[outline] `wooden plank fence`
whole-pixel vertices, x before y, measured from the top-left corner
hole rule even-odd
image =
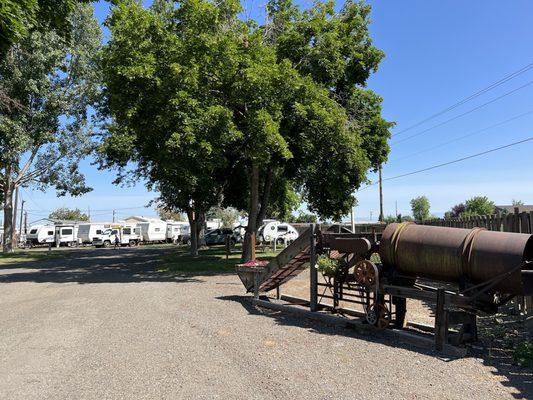
[[[470,229],[476,227],[480,227],[495,231],[512,232],[518,233],[533,234],[533,212],[519,212],[519,208],[515,208],[513,213],[479,216],[464,217],[447,219],[435,219],[423,221],[418,223],[426,225],[450,227],[463,228]],[[516,304],[519,310],[528,314],[533,314],[533,297],[517,297]]]

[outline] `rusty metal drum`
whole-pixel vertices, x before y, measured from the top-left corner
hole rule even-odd
[[[384,230],[380,246],[380,255],[383,265],[388,268],[393,268],[403,275],[420,277],[454,283],[466,280],[473,284],[483,283],[513,271],[493,288],[504,293],[520,295],[530,293],[530,287],[523,282],[523,274],[519,267],[526,261],[533,261],[533,235],[525,234],[490,231],[478,228],[464,229],[418,225],[411,223],[392,223]]]

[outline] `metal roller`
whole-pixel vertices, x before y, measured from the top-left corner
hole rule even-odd
[[[417,225],[413,223],[392,223],[384,230],[380,245],[380,257],[385,268],[393,268],[401,274],[416,277],[420,277],[454,283],[467,283],[474,285],[494,281],[492,289],[504,293],[518,295],[533,295],[533,289],[529,262],[533,261],[533,235],[525,234],[490,231],[479,228],[465,229]]]

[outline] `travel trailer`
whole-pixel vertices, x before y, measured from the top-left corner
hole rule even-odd
[[[82,244],[92,244],[93,240],[101,236],[105,230],[111,227],[111,223],[83,223],[79,225],[78,233],[78,237]]]
[[[166,234],[166,238],[167,242],[172,243],[180,243],[183,237],[190,234],[190,227],[187,222],[173,221],[166,221],[167,225]]]
[[[259,242],[271,242],[275,241],[279,244],[284,243],[289,243],[297,239],[299,235],[296,229],[291,225],[287,223],[283,223],[278,221],[273,221],[267,223],[260,227],[258,231],[257,236]]]
[[[167,238],[167,222],[161,220],[157,218],[148,217],[140,216],[131,216],[125,220],[125,222],[136,223],[141,229],[141,237],[144,242],[157,242],[162,243],[166,242]]]
[[[120,245],[123,246],[128,246],[132,247],[138,245],[142,240],[140,227],[133,223],[123,223],[121,224],[110,224],[109,228],[105,229],[102,233],[103,234],[93,237],[92,243],[96,247],[109,247],[115,245],[115,237],[118,236]]]
[[[61,245],[65,245],[70,247],[79,245],[81,243],[78,237],[79,223],[75,221],[70,222],[68,221],[55,222],[55,241],[56,247],[60,247]]]
[[[30,227],[26,236],[26,242],[30,247],[33,246],[43,245],[55,242],[55,229],[54,225],[34,225]]]

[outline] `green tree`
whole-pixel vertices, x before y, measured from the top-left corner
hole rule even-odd
[[[186,218],[184,217],[183,213],[179,212],[174,212],[166,209],[164,205],[159,205],[157,208],[157,212],[159,217],[163,220],[167,220],[180,221],[180,222],[185,221]]]
[[[0,4],[0,52],[4,52],[12,45],[26,38],[34,28],[40,28],[44,30],[55,30],[57,34],[65,38],[69,38],[71,33],[72,25],[69,15],[73,12],[77,3],[89,3],[91,0],[3,0]]]
[[[462,216],[469,217],[467,216],[489,215],[494,214],[495,210],[495,206],[494,202],[490,201],[486,196],[475,196],[465,202],[465,210]]]
[[[423,221],[427,220],[430,216],[430,203],[426,196],[420,196],[411,200],[410,203],[413,217],[417,221]]]
[[[4,252],[12,251],[13,217],[13,194],[17,187],[32,185],[40,189],[53,185],[60,194],[80,195],[88,191],[83,177],[78,168],[80,159],[91,151],[91,128],[88,107],[96,101],[98,92],[98,76],[95,64],[95,58],[99,52],[101,36],[98,22],[94,19],[92,5],[78,6],[69,17],[72,28],[72,40],[67,42],[54,32],[33,31],[25,38],[11,48],[9,53],[0,63],[0,91],[16,101],[22,108],[0,104],[0,188],[3,192],[4,202]]]
[[[221,224],[223,228],[233,228],[236,222],[238,222],[240,216],[240,212],[236,209],[232,207],[215,207],[208,213],[208,217],[212,217],[212,218],[220,220]]]
[[[89,221],[89,216],[81,211],[77,208],[73,209],[65,208],[59,208],[54,211],[50,213],[48,218],[55,220],[62,220],[83,221]]]
[[[264,26],[239,20],[240,4],[235,0],[213,2],[205,0],[184,0],[177,8],[170,2],[160,0],[148,11],[136,2],[124,2],[115,7],[108,24],[112,35],[104,57],[105,106],[101,110],[113,120],[101,150],[105,167],[119,166],[119,178],[130,176],[147,178],[151,187],[160,191],[162,199],[168,207],[188,213],[193,233],[211,206],[219,204],[247,210],[248,222],[242,258],[247,261],[251,255],[252,237],[268,213],[285,213],[290,208],[292,193],[298,192],[311,211],[323,217],[340,219],[354,203],[353,192],[365,179],[367,170],[386,160],[390,124],[381,118],[381,99],[363,87],[370,73],[375,70],[383,54],[372,46],[367,27],[369,8],[360,3],[347,3],[339,13],[335,12],[332,3],[318,4],[309,11],[301,12],[289,2],[269,5],[269,23]],[[125,172],[130,160],[138,164],[129,174]]]
[[[522,200],[512,199],[512,205],[515,206],[523,206],[524,204],[524,202]]]
[[[317,221],[317,216],[313,214],[307,213],[300,211],[298,215],[299,216],[296,216],[292,222],[299,223],[316,223]]]

